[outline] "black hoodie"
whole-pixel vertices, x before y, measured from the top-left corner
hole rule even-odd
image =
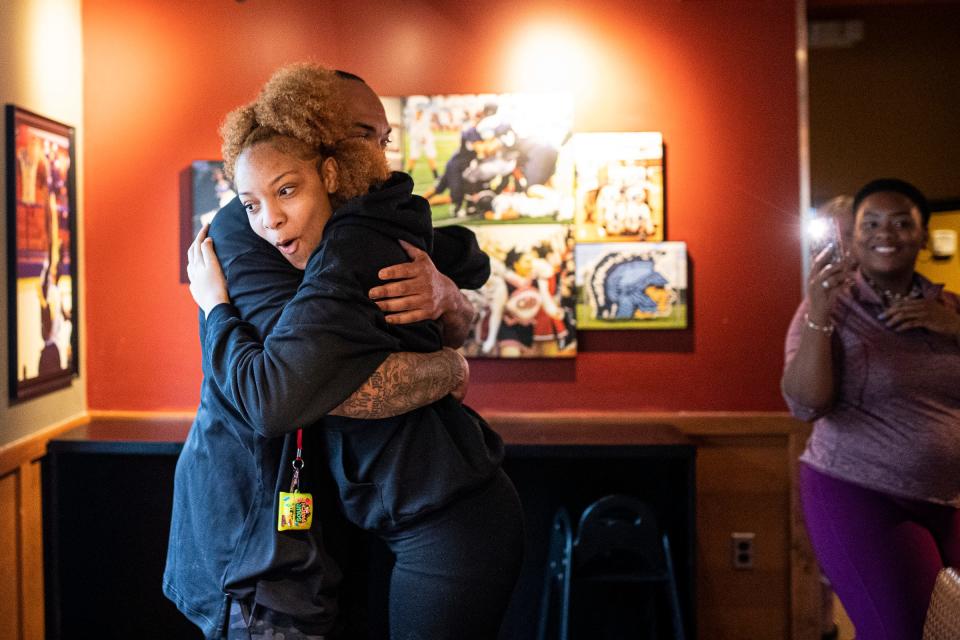
[[[327,223],[321,243],[303,273],[291,266],[278,251],[253,233],[238,198],[219,211],[209,231],[227,278],[232,304],[218,305],[200,324],[204,376],[200,407],[178,463],[164,591],[210,638],[221,634],[229,597],[254,597],[263,606],[321,624],[337,615],[334,590],[339,580],[339,569],[323,551],[317,519],[311,532],[276,532],[277,493],[289,487],[295,428],[305,428],[305,491],[316,490],[324,464],[340,482],[339,490],[358,521],[388,526],[440,507],[461,490],[482,483],[498,466],[503,452],[499,439],[471,412],[448,398],[418,411],[385,421],[357,421],[322,417],[364,383],[391,351],[440,349],[438,327],[431,321],[402,327],[389,325],[365,293],[380,282],[376,275],[379,268],[409,260],[395,238],[403,238],[432,252],[433,263],[462,288],[479,288],[489,276],[489,263],[469,229],[448,226],[431,233],[429,209],[424,200],[412,194],[410,177],[396,173],[382,188],[342,206]],[[369,507],[380,485],[387,498],[400,489],[389,513]],[[363,460],[362,470],[344,464],[344,450]],[[426,426],[422,434],[414,434],[418,422]],[[404,458],[391,464],[394,452]],[[356,436],[366,426],[373,430]]]
[[[412,193],[413,181],[407,174],[395,173],[384,186],[338,208],[326,225],[321,243],[308,261],[301,286],[265,342],[225,304],[213,309],[208,317],[204,354],[218,387],[253,428],[265,435],[283,433],[296,426],[312,424],[334,407],[318,403],[318,390],[345,378],[351,381],[373,372],[391,352],[408,351],[431,352],[443,348],[440,324],[434,320],[392,326],[366,293],[381,282],[376,274],[383,268],[408,259],[397,240],[402,239],[428,252],[432,250],[433,233],[429,204]],[[479,487],[492,477],[502,461],[503,443],[477,414],[448,396],[432,404],[394,418],[366,420],[328,416],[311,434],[325,453],[325,462],[336,480],[345,514],[355,524],[367,530],[389,530],[442,508],[459,494]],[[344,345],[349,345],[349,354],[339,358]]]

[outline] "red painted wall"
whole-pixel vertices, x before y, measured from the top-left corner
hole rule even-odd
[[[571,71],[578,79],[576,130],[662,130],[666,142],[667,239],[687,241],[691,260],[692,328],[668,332],[580,332],[580,355],[569,361],[473,361],[469,402],[479,410],[534,411],[553,409],[683,411],[783,410],[778,390],[784,331],[800,295],[794,3],[777,0],[671,0],[527,3],[491,1],[481,3],[258,0],[234,1],[85,0],[83,4],[85,89],[85,301],[89,406],[91,410],[188,410],[196,407],[200,377],[196,311],[186,285],[179,284],[178,176],[192,160],[218,157],[217,125],[225,112],[250,98],[277,65],[308,58],[359,73],[381,94],[497,92],[543,87],[544,77],[525,71],[530,60],[510,61],[513,44],[524,30],[539,24],[570,32],[592,52],[591,66]]]

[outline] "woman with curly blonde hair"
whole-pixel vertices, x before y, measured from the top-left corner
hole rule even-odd
[[[252,150],[262,142],[269,142],[271,147],[304,160],[323,159],[329,164],[336,164],[338,169],[335,189],[328,192],[331,205],[335,209],[347,200],[366,193],[374,186],[387,180],[391,176],[384,153],[371,152],[369,140],[354,131],[355,123],[343,115],[349,112],[342,89],[344,80],[335,72],[309,64],[296,64],[280,69],[263,87],[257,100],[229,113],[221,127],[222,152],[228,176],[233,180],[237,162],[245,150]]]
[[[419,409],[392,416],[361,420],[329,414],[336,405],[316,400],[332,386],[348,394],[370,376],[389,354],[400,351],[433,352],[444,346],[444,326],[433,318],[406,325],[390,319],[368,296],[383,268],[405,260],[415,247],[428,252],[435,243],[428,204],[412,192],[412,179],[404,173],[389,174],[381,148],[352,122],[336,73],[313,65],[298,65],[277,71],[255,102],[230,113],[222,129],[226,167],[234,178],[251,229],[303,273],[303,282],[265,337],[230,304],[226,282],[212,244],[202,231],[190,252],[191,292],[205,315],[202,339],[204,370],[241,419],[257,432],[275,436],[321,420],[314,428],[304,430],[303,458],[324,469],[336,482],[340,508],[350,522],[382,539],[395,557],[389,580],[389,610],[379,617],[389,638],[495,638],[518,574],[522,553],[522,516],[515,490],[502,470],[503,443],[477,414],[449,394]],[[481,253],[483,264],[454,279],[461,287],[476,288],[486,279],[489,267]],[[251,602],[273,609],[261,600],[258,588]]]

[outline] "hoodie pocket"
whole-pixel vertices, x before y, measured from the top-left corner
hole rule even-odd
[[[349,438],[345,433],[337,430],[326,431],[327,443],[332,475],[337,484],[343,512],[349,521],[366,530],[382,528],[391,524],[385,508],[380,487],[369,479],[362,477],[357,459],[345,441]]]
[[[333,477],[337,483],[345,514],[351,522],[368,530],[400,526],[445,507],[463,493],[485,484],[499,468],[503,453],[502,441],[479,417],[452,399],[448,398],[392,419],[357,422],[342,430],[332,428],[326,431]]]

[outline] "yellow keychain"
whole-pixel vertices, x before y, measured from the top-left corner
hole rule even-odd
[[[297,430],[297,447],[296,456],[292,463],[294,471],[289,492],[279,492],[278,531],[295,530],[307,530],[311,528],[313,512],[313,501],[311,493],[303,493],[299,491],[299,474],[304,465],[302,454],[302,429]]]
[[[312,495],[308,493],[292,492],[280,492],[278,531],[293,530],[307,530],[311,527],[313,512]]]

